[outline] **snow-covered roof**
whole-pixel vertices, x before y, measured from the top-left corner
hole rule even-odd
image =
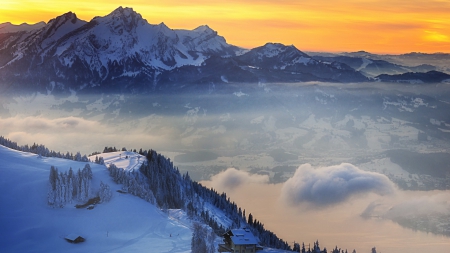
[[[254,245],[258,244],[258,242],[254,235],[247,229],[234,229],[230,231],[234,234],[230,237],[234,245],[245,245],[254,244]]]
[[[79,236],[80,238],[80,235],[72,233],[68,235],[64,238],[72,241],[75,241]]]

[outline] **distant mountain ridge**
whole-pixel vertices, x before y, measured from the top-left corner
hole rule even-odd
[[[409,72],[420,72],[439,71],[449,74],[450,70],[449,66],[450,62],[450,54],[440,53],[426,54],[428,53],[417,53],[415,52],[406,54],[394,55],[375,54],[364,51],[357,51],[359,52],[341,53],[326,53],[314,52],[308,53],[315,59],[324,62],[339,62],[345,64],[369,77],[375,77],[382,74],[387,74],[392,75],[403,74]]]
[[[408,72],[403,74],[391,75],[383,74],[376,77],[379,80],[385,82],[411,83],[442,83],[440,82],[450,83],[450,75],[437,71],[430,71],[425,73],[413,72]]]
[[[328,64],[319,62],[292,46],[270,43],[258,48],[247,50],[227,43],[225,39],[212,29],[205,25],[192,30],[176,30],[168,28],[163,22],[157,25],[150,24],[131,8],[120,7],[104,17],[95,17],[89,22],[81,20],[73,13],[69,12],[51,20],[47,24],[39,23],[33,26],[19,27],[8,24],[0,24],[0,87],[3,91],[21,89],[56,91],[80,90],[92,88],[140,91],[165,89],[168,84],[179,82],[180,77],[184,83],[220,82],[277,81],[289,82],[300,81],[329,81],[334,82],[369,81],[362,74],[341,63]],[[233,72],[241,75],[231,76]]]

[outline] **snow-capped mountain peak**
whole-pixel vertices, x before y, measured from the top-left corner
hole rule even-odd
[[[249,63],[253,66],[275,69],[284,69],[289,66],[292,66],[298,64],[302,64],[307,65],[317,63],[311,57],[299,50],[293,45],[289,46],[284,45],[280,43],[266,43],[264,46],[258,47],[251,50],[247,53],[241,56],[241,59]]]
[[[256,67],[260,69],[270,69],[289,73],[283,73],[274,80],[347,80],[366,80],[349,70],[349,78],[342,78],[341,71],[346,66],[333,66],[318,62],[292,45],[288,46],[277,43],[270,43],[248,51],[227,43],[225,39],[207,25],[199,26],[193,30],[171,29],[164,23],[150,24],[138,13],[131,8],[118,7],[107,16],[94,18],[88,22],[78,19],[74,13],[69,12],[53,19],[40,28],[18,33],[4,33],[0,42],[0,76],[12,83],[20,82],[37,86],[42,90],[51,91],[56,87],[63,90],[71,89],[75,90],[104,85],[117,85],[116,87],[129,90],[131,86],[155,89],[164,82],[169,83],[179,79],[175,75],[183,66],[192,66],[184,69],[190,73],[180,79],[184,81],[190,78],[205,78],[209,80],[229,80],[220,77],[229,75],[217,73],[217,69],[234,72],[248,71],[240,67]],[[263,74],[262,80],[272,79],[273,77],[264,77],[265,73],[258,73],[254,72],[240,75],[247,81]],[[207,64],[211,75],[198,68]]]
[[[204,33],[218,33],[216,32],[207,25],[202,25],[200,26],[199,26],[192,31],[194,31]]]
[[[63,36],[79,28],[87,23],[86,21],[83,21],[77,18],[76,13],[68,12],[49,21],[46,26],[43,27],[39,32],[39,36],[42,41],[36,41],[36,44],[40,44],[41,48],[45,48],[61,39]]]
[[[109,24],[113,27],[119,29],[125,29],[129,31],[138,26],[148,24],[148,22],[144,19],[142,17],[139,13],[135,12],[132,8],[127,8],[119,7],[105,17],[97,17],[93,19],[100,22],[104,22]]]

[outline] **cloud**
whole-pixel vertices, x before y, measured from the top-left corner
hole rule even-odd
[[[39,133],[73,133],[73,131],[88,132],[101,132],[103,128],[99,122],[87,120],[82,118],[74,117],[67,117],[52,119],[47,118],[43,117],[33,117],[29,116],[24,118],[16,116],[17,117],[13,117],[4,119],[0,118],[0,127],[3,129],[8,129],[16,131],[23,131]]]
[[[88,154],[94,151],[102,151],[105,146],[111,146],[141,149],[142,148],[146,149],[150,146],[157,150],[170,150],[171,147],[179,147],[178,141],[170,138],[170,136],[175,136],[172,128],[168,126],[167,122],[162,122],[168,127],[161,127],[157,128],[158,123],[154,128],[145,122],[140,122],[132,121],[119,124],[106,124],[93,120],[70,116],[71,117],[48,118],[44,116],[30,116],[24,117],[16,116],[7,118],[0,118],[0,128],[2,131],[1,135],[21,145],[31,145],[34,143],[43,144],[49,149],[61,152],[80,152],[84,154]]]
[[[250,174],[250,173],[238,170],[234,168],[228,168],[228,169],[218,174],[211,177],[211,186],[214,188],[226,191],[227,190],[232,190],[242,185],[255,184],[264,184],[269,182],[269,176],[267,175]]]
[[[396,203],[384,212],[383,217],[394,220],[400,217],[413,217],[425,215],[441,213],[442,214],[450,214],[450,203],[448,202],[450,195],[450,193],[446,192],[430,192],[423,196],[417,196],[418,194],[413,195],[415,196],[405,196],[397,203]]]
[[[309,164],[305,164],[300,166],[292,177],[285,182],[282,188],[281,197],[290,204],[297,205],[302,203],[306,203],[323,207],[334,205],[341,203],[356,195],[373,192],[379,195],[386,195],[394,192],[394,187],[392,182],[384,175],[377,173],[364,171],[351,164],[343,163],[339,165],[315,169]]]

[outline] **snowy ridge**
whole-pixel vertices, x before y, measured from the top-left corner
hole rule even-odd
[[[143,252],[151,248],[153,252],[191,252],[192,220],[184,211],[170,209],[164,212],[142,199],[122,191],[122,185],[114,183],[105,165],[89,163],[92,173],[92,193],[103,189],[106,184],[111,190],[112,197],[107,201],[102,201],[88,206],[73,200],[65,203],[63,208],[48,205],[46,199],[47,192],[51,189],[50,183],[53,167],[59,168],[60,178],[67,177],[67,168],[77,168],[86,167],[86,163],[66,159],[42,157],[34,154],[16,151],[0,145],[0,159],[5,162],[0,163],[0,191],[9,193],[0,195],[0,203],[8,208],[0,208],[0,232],[4,235],[0,239],[0,252],[128,252],[132,251]],[[122,166],[124,170],[139,173],[135,168],[143,157],[133,152],[122,151],[96,155],[102,157],[106,163]],[[215,223],[228,227],[233,223],[224,211],[205,201],[206,204],[202,212],[213,219]],[[64,239],[69,237],[75,237],[81,236],[85,241],[78,244],[69,243]],[[261,252],[285,252],[271,249],[266,249]],[[216,248],[222,239],[218,238],[214,243]],[[156,153],[152,153],[152,162]],[[225,199],[226,195],[222,194],[221,198]]]
[[[3,162],[0,166],[0,191],[9,193],[0,195],[0,203],[8,208],[0,208],[0,230],[3,235],[0,239],[0,252],[127,252],[134,251],[143,252],[151,248],[156,252],[190,252],[191,231],[187,223],[170,217],[154,206],[143,200],[130,195],[126,195],[116,192],[121,187],[112,181],[105,167],[101,165],[91,164],[93,175],[93,185],[98,186],[99,180],[111,186],[114,193],[110,202],[96,205],[93,210],[79,209],[69,205],[61,209],[54,209],[48,206],[46,201],[48,178],[51,164],[57,167],[63,172],[70,168],[81,168],[86,164],[69,160],[54,158],[40,158],[36,155],[16,151],[0,146],[0,157]],[[74,233],[83,237],[87,240],[80,244],[71,244],[65,241],[63,237]]]
[[[288,81],[333,81],[340,82],[369,81],[365,76],[343,64],[326,64],[313,59],[293,46],[287,46],[277,43],[270,43],[251,50],[247,50],[228,44],[225,39],[207,25],[203,25],[191,30],[181,30],[171,29],[163,23],[151,24],[131,8],[119,7],[106,16],[94,18],[88,22],[78,19],[74,13],[69,12],[51,20],[38,29],[31,29],[27,32],[7,33],[3,34],[0,44],[0,74],[4,80],[14,84],[14,89],[24,88],[49,92],[89,89],[111,88],[118,90],[134,92],[162,90],[162,88],[178,87],[180,83],[225,83],[242,82],[251,83]],[[267,69],[277,70],[268,76]]]
[[[39,23],[33,26],[33,29],[29,29],[29,31],[25,33],[19,33],[16,35],[11,35],[10,39],[4,44],[4,48],[11,47],[13,54],[13,58],[6,62],[5,66],[0,66],[0,68],[10,65],[31,53],[38,53],[41,59],[44,57],[47,52],[49,47],[53,46],[59,39],[78,28],[87,23],[78,19],[75,14],[69,12],[49,21],[48,24],[43,23]]]
[[[118,151],[120,152],[116,152],[104,153],[92,156],[89,157],[90,160],[95,160],[97,156],[98,158],[102,157],[104,159],[104,163],[106,167],[109,167],[109,165],[113,164],[122,169],[126,171],[131,171],[138,170],[143,163],[146,159],[145,157],[141,155],[134,152],[126,151]]]
[[[137,79],[143,81],[153,82],[154,89],[158,82],[160,73],[184,66],[200,66],[204,61],[212,56],[229,57],[242,52],[240,48],[227,44],[224,38],[207,26],[201,26],[191,31],[185,30],[174,30],[161,23],[156,25],[150,24],[131,8],[119,7],[108,15],[94,18],[88,22],[78,19],[75,14],[70,12],[62,15],[35,29],[28,29],[28,32],[14,33],[7,33],[0,44],[0,54],[3,58],[0,62],[0,70],[4,69],[4,74],[12,79],[19,79],[48,90],[53,91],[54,87],[49,87],[49,83],[53,82],[61,84],[57,88],[78,90],[88,87],[93,87],[113,81],[119,83],[123,80]],[[41,76],[43,72],[47,74],[38,83],[26,81],[35,76]],[[7,30],[12,30],[10,25],[4,24]]]
[[[89,64],[90,68],[105,76],[101,68],[108,68],[108,64],[125,61],[128,59],[137,57],[147,66],[166,70],[185,65],[198,65],[206,59],[210,53],[224,53],[234,55],[232,47],[226,43],[225,39],[207,26],[202,26],[192,31],[184,30],[172,30],[163,23],[156,25],[150,24],[131,8],[124,8],[120,7],[105,17],[96,17],[89,22],[79,20],[76,15],[70,12],[51,20],[46,25],[39,29],[32,29],[20,39],[20,45],[13,48],[16,55],[25,55],[30,48],[36,47],[40,50],[50,47],[56,56],[63,65],[70,66],[78,59]],[[63,38],[64,35],[68,35],[71,31],[75,33]],[[11,27],[4,24],[6,28]]]
[[[254,74],[262,75],[266,78],[273,78],[276,80],[284,79],[308,81],[316,80],[323,81],[340,81],[338,82],[369,81],[363,75],[345,64],[335,62],[331,63],[321,62],[312,58],[292,45],[288,46],[278,43],[268,43],[263,46],[255,48],[239,56],[235,57],[241,66]],[[271,71],[271,75],[267,75],[265,69],[275,70],[277,72]],[[278,73],[278,77],[274,78],[274,73]]]
[[[288,65],[293,65],[298,63],[306,65],[314,61],[311,57],[304,53],[299,50],[292,45],[290,46],[286,46],[282,44],[278,43],[267,43],[267,44],[257,49],[256,53],[259,60],[263,60],[263,58],[281,57],[283,61],[291,61],[286,63]],[[286,66],[279,68],[284,69]]]

